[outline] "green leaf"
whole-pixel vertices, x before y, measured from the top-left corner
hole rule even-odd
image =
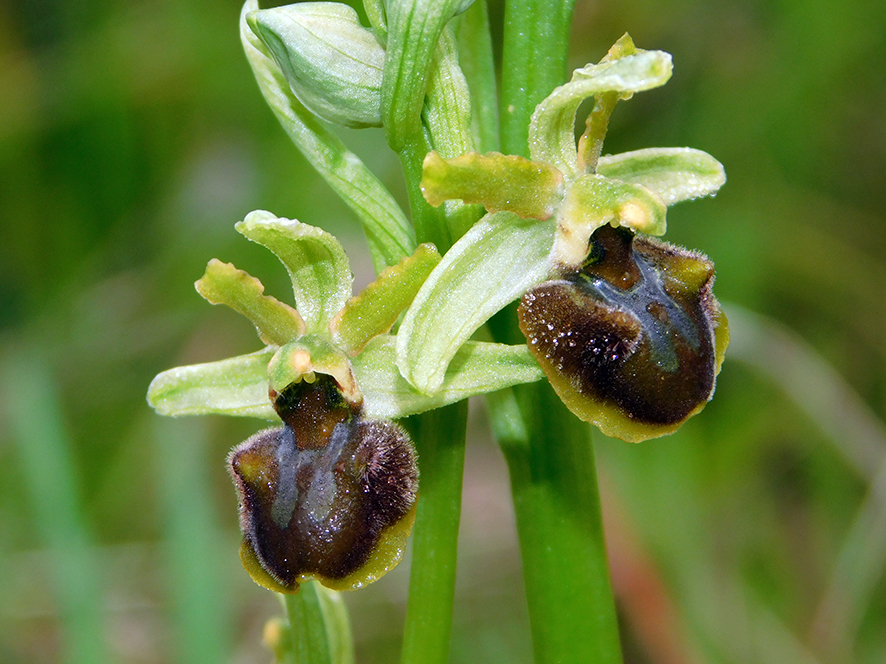
[[[395,264],[402,258],[411,254],[416,245],[414,230],[391,194],[357,156],[347,149],[341,141],[318,121],[316,117],[297,100],[267,47],[249,27],[246,21],[247,14],[258,9],[257,0],[247,0],[241,12],[240,29],[241,42],[262,94],[289,137],[313,167],[358,217],[365,231],[376,269]]]
[[[383,335],[373,339],[362,353],[352,360],[353,370],[364,397],[364,411],[367,417],[385,419],[399,418],[437,408],[477,395],[496,391],[517,384],[537,381],[544,376],[526,345],[511,346],[502,344],[469,341],[460,347],[449,364],[439,390],[431,395],[420,392],[405,380],[396,367],[396,337]]]
[[[499,149],[499,123],[498,98],[492,42],[489,26],[488,6],[486,2],[476,2],[471,8],[454,20],[458,48],[458,61],[467,82],[471,95],[471,127],[477,149],[481,152],[488,152]]]
[[[569,177],[578,174],[578,157],[574,134],[575,113],[583,100],[594,95],[609,92],[628,94],[661,86],[670,78],[672,71],[671,56],[665,52],[638,50],[636,54],[587,66],[575,71],[570,82],[557,88],[537,106],[531,120],[529,130],[529,146],[532,160],[551,164]]]
[[[255,353],[210,363],[179,367],[164,372],[155,377],[148,389],[148,402],[158,414],[171,416],[217,414],[254,417],[270,420],[277,419],[268,396],[267,365],[277,348],[269,347]]]
[[[722,164],[705,152],[689,148],[650,148],[600,158],[597,167],[597,172],[604,176],[640,185],[658,194],[667,206],[686,200],[714,194],[725,183],[726,177]]]
[[[336,344],[350,355],[357,355],[371,338],[389,331],[401,313],[410,305],[419,289],[441,258],[432,244],[421,244],[411,257],[404,259],[395,266],[387,268],[370,284],[355,297],[351,298],[330,323],[330,331]]]
[[[280,218],[266,211],[253,211],[245,219],[235,225],[235,229],[247,238],[264,246],[273,252],[287,268],[292,282],[296,305],[310,332],[325,331],[329,322],[350,297],[353,279],[347,257],[341,245],[335,237],[319,228],[288,219]]]
[[[305,333],[305,322],[296,310],[270,296],[263,294],[264,288],[259,280],[227,263],[212,259],[207,266],[204,276],[194,284],[197,290],[211,304],[224,304],[250,319],[255,326],[262,341],[267,344],[282,345]]]
[[[442,385],[447,366],[461,345],[492,315],[548,275],[548,255],[553,242],[554,224],[535,220],[524,220],[509,211],[487,215],[471,228],[447,253],[420,290],[399,329],[397,347],[397,363],[405,378],[423,393],[433,393]]]
[[[467,203],[480,203],[490,212],[505,210],[515,213],[524,218],[547,219],[552,215],[562,196],[563,176],[554,168],[514,155],[468,153],[451,159],[444,159],[434,152],[430,152],[424,160],[422,187],[424,195],[431,205],[438,206],[444,201],[455,198],[463,200]]]
[[[385,52],[370,30],[363,27],[355,10],[348,5],[332,2],[313,2],[289,5],[253,12],[246,17],[249,25],[267,46],[299,101],[315,114],[327,121],[351,127],[381,126],[381,86]]]

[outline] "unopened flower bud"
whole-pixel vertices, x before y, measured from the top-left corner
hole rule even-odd
[[[371,30],[362,27],[355,11],[347,5],[331,2],[307,2],[252,12],[247,18],[250,26],[266,45],[286,78],[294,94],[304,106],[324,120],[349,127],[381,126],[381,84],[385,52]]]

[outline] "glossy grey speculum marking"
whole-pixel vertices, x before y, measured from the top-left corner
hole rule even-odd
[[[603,301],[610,306],[628,312],[638,319],[643,335],[649,339],[649,348],[653,359],[662,371],[672,373],[680,369],[679,360],[674,347],[671,330],[675,330],[696,353],[700,350],[701,342],[698,327],[665,290],[659,271],[643,257],[635,253],[634,260],[640,272],[641,277],[635,286],[623,290],[598,276],[577,272],[567,278],[589,294]]]
[[[340,423],[335,426],[328,446],[320,450],[314,449],[301,450],[297,447],[294,431],[289,427],[283,427],[278,439],[279,443],[276,453],[278,476],[274,500],[271,509],[271,515],[274,522],[281,529],[289,526],[296,508],[299,496],[297,477],[302,473],[310,473],[307,491],[304,497],[304,504],[310,506],[308,514],[315,523],[325,521],[333,508],[338,488],[334,473],[335,466],[339,461],[349,440],[351,426],[345,423]]]

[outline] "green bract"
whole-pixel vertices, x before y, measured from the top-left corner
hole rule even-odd
[[[589,260],[589,251],[602,243],[592,240],[596,230],[611,226],[651,235],[665,234],[667,205],[716,192],[726,179],[721,165],[706,153],[686,148],[656,148],[609,156],[600,155],[609,117],[617,101],[665,83],[672,73],[671,57],[663,52],[637,50],[627,35],[618,41],[601,63],[577,70],[570,82],[558,88],[538,105],[529,128],[531,160],[498,154],[465,154],[448,160],[431,152],[424,161],[423,194],[433,206],[454,198],[484,205],[490,213],[455,244],[423,285],[406,316],[397,341],[398,364],[404,376],[420,391],[432,393],[437,389],[456,350],[496,311],[550,279],[577,279]],[[667,303],[676,285],[648,305],[677,316],[682,307],[696,323],[704,342],[691,347],[701,353],[706,385],[693,393],[694,400],[675,421],[636,428],[630,422],[640,415],[623,406],[616,416],[598,417],[599,408],[584,403],[602,397],[588,388],[587,378],[553,376],[570,362],[549,360],[531,338],[529,344],[566,404],[578,416],[601,426],[610,434],[635,441],[673,431],[689,414],[697,412],[710,396],[726,343],[725,321],[709,290],[714,268],[710,265],[706,278],[695,282],[676,309]],[[558,316],[545,317],[544,304],[534,304],[530,318],[545,327],[532,337],[565,334],[572,318],[559,310],[600,309],[590,296],[558,298]],[[690,252],[678,259],[638,262],[655,272],[670,270],[678,283],[698,264]],[[575,112],[589,95],[596,99],[584,133],[576,146],[574,136]],[[607,355],[624,359],[652,332],[642,316],[631,339],[619,352]],[[570,340],[579,355],[600,340]],[[665,373],[682,371],[688,358],[665,367]],[[624,296],[643,299],[647,293],[666,291],[645,288]],[[612,310],[631,317],[631,306],[615,303]],[[692,302],[704,300],[704,313],[696,313]],[[578,358],[572,369],[581,368],[591,360]],[[632,390],[629,380],[619,388],[624,395]],[[666,255],[679,255],[678,249],[669,246]],[[628,397],[619,397],[621,405],[632,402]],[[634,265],[627,257],[619,265]]]

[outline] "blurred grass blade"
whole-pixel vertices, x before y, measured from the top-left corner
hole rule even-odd
[[[101,664],[109,661],[103,630],[104,605],[100,572],[91,535],[84,519],[75,464],[71,451],[71,443],[60,407],[55,378],[38,354],[20,352],[3,367],[0,378],[6,414],[17,448],[23,484],[30,490],[28,496],[39,536],[50,552],[51,569],[47,571],[59,604],[63,622],[65,661],[74,664]]]
[[[773,321],[734,305],[723,307],[728,313],[733,341],[730,346],[730,357],[748,363],[782,389],[829,437],[836,448],[869,484],[868,494],[858,511],[844,542],[814,619],[813,632],[826,653],[850,652],[858,629],[875,591],[886,570],[886,427],[847,382],[802,339]]]
[[[829,365],[800,337],[772,320],[732,304],[722,307],[730,323],[731,341],[729,351],[730,357],[748,364],[783,390],[830,438],[837,449],[859,474],[869,482],[875,482],[886,445],[886,429],[859,396],[833,368]]]
[[[166,418],[152,417],[157,484],[163,520],[163,533],[166,556],[168,587],[173,606],[177,662],[184,664],[216,664],[227,660],[231,648],[229,582],[223,577],[228,568],[222,564],[224,542],[218,524],[218,516],[208,470],[220,467],[218,460],[209,459],[206,421],[194,419],[172,421]],[[230,556],[236,559],[236,549],[231,547]]]

